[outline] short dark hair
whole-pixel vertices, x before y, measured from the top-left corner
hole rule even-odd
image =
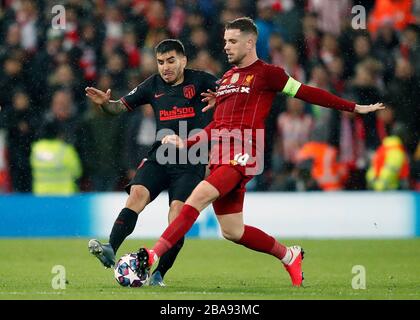
[[[256,34],[254,35],[258,36],[258,30],[256,25],[252,19],[248,17],[241,17],[227,23],[226,22],[225,28],[226,30],[233,29],[238,29],[242,32],[246,32]]]
[[[171,51],[175,51],[178,54],[184,55],[185,57],[185,50],[184,46],[180,40],[174,39],[165,39],[160,42],[155,48],[155,54],[161,54],[166,53]]]

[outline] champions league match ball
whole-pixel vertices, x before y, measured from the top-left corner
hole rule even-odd
[[[147,272],[145,275],[138,275],[137,271],[139,266],[139,262],[137,258],[137,253],[130,253],[122,256],[118,261],[114,268],[114,276],[116,280],[121,286],[130,287],[140,287],[144,285],[148,281],[149,275]]]

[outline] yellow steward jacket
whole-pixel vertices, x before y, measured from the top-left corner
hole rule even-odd
[[[32,143],[30,160],[32,169],[33,181],[33,193],[39,195],[69,195],[79,191],[75,180],[80,177],[82,172],[81,163],[78,154],[73,146],[58,139],[43,139]]]

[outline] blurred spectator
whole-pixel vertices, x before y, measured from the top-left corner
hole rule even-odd
[[[366,176],[368,188],[377,191],[382,191],[402,189],[408,189],[409,171],[409,164],[407,155],[401,140],[397,135],[386,137],[380,146],[373,156],[370,167]]]
[[[81,125],[83,136],[86,140],[86,147],[85,152],[82,156],[85,169],[84,177],[91,185],[89,188],[96,191],[116,191],[120,177],[120,173],[121,161],[115,159],[111,162],[109,156],[122,154],[123,135],[121,132],[123,129],[122,117],[113,117],[106,114],[96,105],[90,103],[90,108],[87,114]]]
[[[387,95],[391,103],[395,110],[395,119],[407,126],[407,130],[410,134],[406,145],[410,153],[413,153],[419,139],[419,127],[418,123],[419,115],[420,97],[418,93],[419,91],[419,79],[414,74],[413,68],[410,62],[403,58],[398,58],[396,64],[395,73],[394,77],[390,82],[387,88]]]
[[[74,74],[73,70],[69,64],[61,64],[54,70],[48,80],[48,84],[52,92],[60,90],[68,91],[74,99],[75,107],[78,109],[74,112],[81,113],[85,110],[84,105],[84,100],[83,87],[81,87],[80,80],[77,80]]]
[[[114,89],[114,96],[122,96],[124,91],[127,86],[126,68],[125,61],[124,57],[120,54],[114,53],[109,56],[106,66],[106,69],[110,76],[112,80],[112,86]]]
[[[218,76],[221,72],[221,66],[219,62],[214,59],[213,58],[207,50],[200,50],[197,54],[196,58],[195,59],[191,61],[190,66],[191,68],[208,72],[213,75]]]
[[[369,58],[372,58],[373,53],[372,52],[372,46],[371,41],[368,35],[362,32],[363,33],[358,33],[354,35],[354,39],[352,41],[352,46],[349,53],[344,56],[346,66],[346,73],[350,76],[354,76],[356,69],[357,65],[363,62]]]
[[[181,33],[185,25],[186,20],[188,16],[184,7],[185,5],[184,0],[176,0],[174,6],[171,11],[171,15],[168,20],[168,29],[173,37],[177,38]]]
[[[283,61],[284,61],[282,53],[283,47],[285,43],[283,39],[280,35],[276,33],[272,33],[269,40],[269,55],[270,57],[269,62],[276,65],[281,66],[283,65]]]
[[[126,153],[128,157],[127,166],[128,164],[127,178],[131,180],[134,176],[137,168],[143,159],[147,157],[147,152],[155,141],[156,126],[152,107],[150,105],[146,105],[133,114],[128,121],[125,139],[126,143],[125,145],[127,149]]]
[[[12,191],[9,170],[9,166],[7,154],[6,139],[6,134],[3,129],[0,129],[0,193],[7,193]]]
[[[26,82],[24,74],[22,62],[15,57],[10,56],[5,59],[1,72],[0,85],[0,89],[1,103],[4,105],[10,105],[12,96],[11,93],[13,93],[16,88],[25,88],[30,85]]]
[[[375,57],[380,61],[381,61],[384,67],[384,81],[387,83],[392,78],[395,65],[395,59],[394,55],[399,45],[399,41],[398,36],[396,32],[390,24],[385,24],[380,28],[378,30],[378,34],[373,44],[373,49]]]
[[[318,29],[317,24],[317,19],[315,14],[306,13],[303,19],[302,25],[303,31],[302,29],[304,40],[304,56],[308,63],[315,63],[318,59],[318,52],[320,48],[321,44],[321,33]]]
[[[282,66],[289,74],[291,76],[295,79],[301,82],[305,82],[306,77],[304,68],[299,64],[299,59],[298,54],[296,49],[293,45],[287,44],[285,44],[282,48],[281,54],[282,54],[283,61],[283,65]]]
[[[298,151],[309,139],[313,124],[312,116],[304,113],[304,102],[300,100],[288,97],[286,105],[286,111],[280,114],[277,120],[278,140],[279,140],[278,147],[283,161],[295,163]]]
[[[197,55],[200,50],[204,50],[208,49],[208,43],[209,39],[207,34],[204,28],[202,27],[195,27],[195,28],[191,30],[190,38],[186,47],[186,52],[187,56],[191,59],[194,59]]]
[[[414,68],[414,70],[417,76],[420,76],[420,48],[419,31],[419,27],[415,25],[410,25],[402,31],[400,44],[399,51],[399,56],[410,61]]]
[[[19,25],[15,23],[16,24],[11,24],[7,29],[7,35],[6,35],[4,43],[0,44],[0,63],[3,64],[5,58],[12,53],[17,51],[21,48],[20,44],[20,40],[21,38]]]
[[[52,121],[56,121],[60,129],[60,133],[65,141],[70,144],[75,145],[77,140],[81,137],[78,135],[78,131],[80,128],[80,121],[78,116],[76,112],[77,110],[74,104],[72,95],[69,91],[63,90],[57,90],[53,95],[49,112],[46,115],[44,121],[44,125]]]
[[[105,36],[105,40],[104,45],[108,48],[114,48],[118,46],[121,42],[124,34],[123,29],[123,17],[121,12],[118,7],[114,6],[109,6],[106,11],[105,16],[105,29],[106,31]]]
[[[35,137],[35,131],[37,127],[37,117],[30,107],[29,96],[23,91],[18,91],[13,95],[11,108],[5,109],[5,127],[7,131],[7,145],[9,152],[9,163],[12,186],[12,190],[16,192],[31,192],[31,171],[29,162],[30,150],[31,145]]]
[[[342,113],[334,112],[331,119],[330,129],[330,133],[328,141],[331,145],[337,148],[338,152],[338,161],[345,167],[349,177],[346,185],[346,189],[355,190],[361,190],[365,189],[364,175],[367,164],[367,159],[365,129],[363,119],[361,116],[351,113],[344,112]]]
[[[79,28],[80,30],[79,22],[80,20],[78,16],[78,11],[76,7],[70,5],[66,7],[66,23],[64,33],[64,37],[63,48],[67,51],[78,45],[80,41],[80,37]]]
[[[415,21],[415,19],[411,12],[412,8],[413,2],[412,0],[376,0],[374,7],[370,14],[369,19],[369,23],[368,28],[374,38],[377,32],[380,27],[387,23],[391,23],[394,29],[399,30],[404,29],[406,25]]]
[[[319,52],[319,57],[322,63],[326,65],[330,64],[340,53],[339,45],[337,39],[333,34],[329,33],[325,33],[322,37],[321,42],[321,44]]]
[[[344,75],[344,63],[343,59],[339,56],[337,56],[332,59],[332,60],[327,66],[328,71],[330,79],[332,89],[340,96],[344,94],[346,83]]]
[[[368,62],[359,63],[356,67],[356,72],[352,84],[348,90],[348,94],[353,101],[356,101],[360,104],[369,104],[376,103],[383,100],[382,94],[378,88],[375,65]],[[363,123],[360,134],[364,141],[366,149],[372,151],[378,147],[380,143],[380,138],[378,135],[376,124],[376,120],[377,114],[372,114],[361,117]]]
[[[331,117],[333,110],[325,108],[315,105],[311,105],[310,110],[313,117],[314,121],[313,129],[311,133],[311,139],[313,140],[326,142],[328,138],[330,130]],[[332,92],[330,85],[327,71],[323,65],[319,64],[314,67],[311,72],[311,76],[310,80],[308,84]]]
[[[49,122],[44,127],[41,139],[33,143],[31,150],[31,155],[30,159],[33,177],[33,193],[36,195],[71,195],[78,191],[78,187],[76,181],[80,176],[82,170],[79,157],[73,146],[63,141],[61,137],[59,126],[56,122]]]
[[[260,59],[265,61],[269,61],[269,40],[272,33],[277,33],[281,34],[285,38],[286,36],[286,31],[274,23],[274,17],[276,13],[280,8],[273,7],[275,1],[267,0],[260,0],[257,4],[257,9],[258,15],[255,21],[258,29],[257,52]]]
[[[16,20],[20,27],[21,33],[21,45],[27,52],[34,53],[39,47],[39,43],[41,40],[43,28],[42,26],[42,22],[39,17],[39,14],[36,2],[31,0],[22,0],[20,5],[16,12]]]
[[[79,64],[81,69],[83,73],[84,78],[88,83],[92,83],[97,77],[99,64],[102,63],[101,58],[101,47],[103,40],[104,35],[100,31],[96,29],[93,22],[89,22],[82,25],[81,40],[78,46],[77,50],[80,50],[80,57]]]
[[[327,32],[336,35],[340,33],[342,24],[345,17],[348,16],[351,11],[351,0],[308,0],[308,10],[317,14],[317,18],[319,29],[323,32]]]
[[[139,67],[140,66],[141,58],[140,51],[138,47],[137,42],[136,36],[133,30],[127,30],[124,34],[122,44],[123,50],[128,61],[127,65],[130,69],[134,69]]]
[[[274,0],[273,3],[272,8],[275,13],[274,18],[274,22],[279,28],[287,33],[287,39],[289,42],[297,44],[302,41],[302,21],[305,14],[304,10],[305,8],[305,0]]]
[[[334,147],[322,142],[308,142],[300,149],[297,155],[297,168],[302,171],[305,170],[309,171],[312,178],[321,190],[326,191],[335,191],[343,189],[344,183],[346,176],[346,171],[344,166],[337,161],[337,151]]]

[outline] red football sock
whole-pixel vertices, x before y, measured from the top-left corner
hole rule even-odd
[[[275,239],[264,232],[256,228],[251,226],[245,225],[244,233],[241,238],[237,243],[245,246],[253,250],[266,253],[274,256],[278,258],[278,259],[282,259],[285,255],[287,251],[287,248],[275,240]]]
[[[182,208],[180,213],[176,219],[168,226],[158,241],[152,249],[158,257],[160,257],[180,240],[189,230],[197,219],[199,215],[198,210],[191,206],[186,203]]]

